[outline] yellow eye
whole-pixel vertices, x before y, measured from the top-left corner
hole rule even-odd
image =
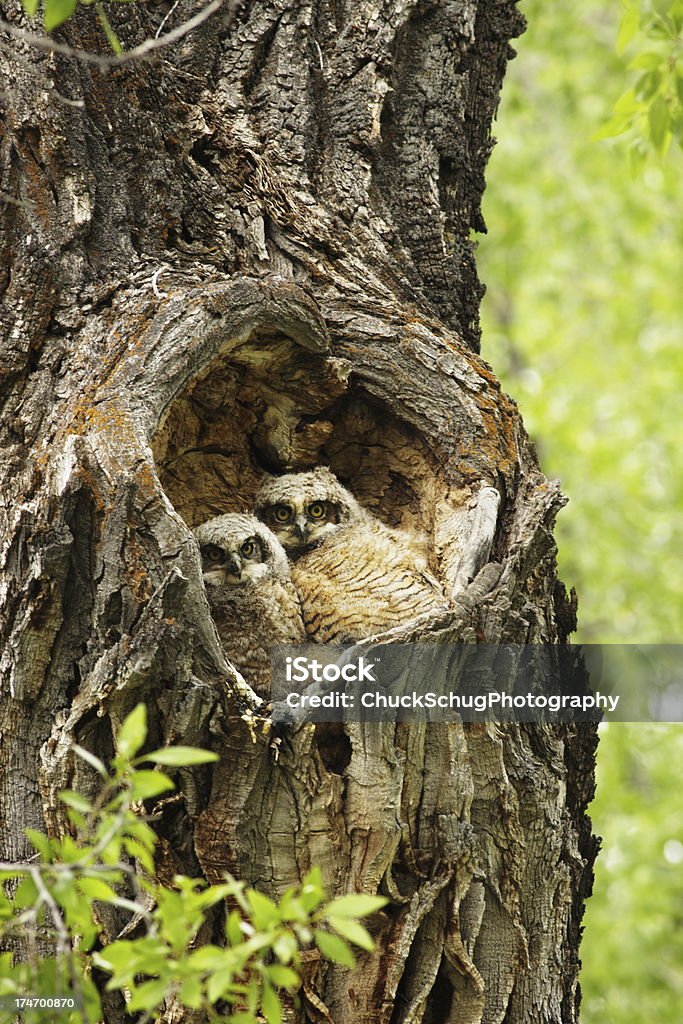
[[[292,510],[291,506],[281,504],[275,506],[273,512],[273,516],[276,521],[280,523],[285,523],[292,517]]]
[[[325,517],[326,509],[324,502],[313,502],[307,507],[307,511],[310,517],[313,519],[319,520]]]
[[[254,539],[249,539],[241,545],[240,552],[243,557],[248,558],[253,557],[257,550],[257,545]]]
[[[207,545],[202,548],[202,555],[205,560],[210,563],[217,564],[224,561],[224,553],[221,548],[215,545]]]

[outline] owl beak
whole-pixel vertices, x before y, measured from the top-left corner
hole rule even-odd
[[[298,516],[294,526],[295,535],[302,541],[306,541],[308,537],[309,525],[304,516]]]
[[[241,565],[235,557],[228,557],[225,562],[224,569],[229,576],[239,579],[241,578]]]

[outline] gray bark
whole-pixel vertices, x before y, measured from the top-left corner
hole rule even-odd
[[[188,37],[144,62],[104,70],[15,41],[0,49],[5,94],[0,161],[4,206],[2,227],[0,661],[6,690],[2,708],[2,857],[22,857],[24,826],[63,829],[56,793],[67,785],[86,785],[68,749],[73,740],[106,754],[117,724],[140,699],[148,704],[153,746],[176,741],[215,748],[223,758],[215,770],[182,773],[181,800],[164,806],[160,824],[162,868],[214,876],[226,869],[274,893],[319,863],[330,891],[383,891],[392,901],[372,924],[378,946],[352,973],[311,960],[304,988],[304,1009],[311,1021],[444,1024],[574,1022],[578,1015],[578,947],[583,901],[590,887],[594,847],[585,807],[591,797],[595,734],[589,727],[347,726],[330,755],[310,724],[276,744],[269,721],[224,657],[209,615],[191,528],[211,515],[249,508],[261,472],[327,464],[386,522],[429,529],[434,563],[454,601],[448,630],[453,641],[563,642],[574,624],[574,605],[557,579],[552,527],[564,498],[541,473],[515,406],[478,355],[480,295],[469,231],[482,228],[480,205],[493,116],[519,15],[512,3],[476,0],[367,4],[247,2],[227,6]],[[122,6],[111,13],[126,47],[153,36],[166,8]],[[84,9],[63,37],[90,51],[102,46],[94,18]],[[16,4],[5,5],[3,18],[22,25]],[[181,0],[171,25],[195,11]]]

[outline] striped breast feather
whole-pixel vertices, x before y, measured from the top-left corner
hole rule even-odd
[[[437,583],[424,572],[422,566],[414,564],[410,550],[402,549],[392,537],[357,529],[341,531],[324,544],[305,555],[292,566],[292,576],[301,600],[304,622],[308,635],[321,642],[357,640],[391,628],[427,612],[439,613],[447,607],[445,599]]]

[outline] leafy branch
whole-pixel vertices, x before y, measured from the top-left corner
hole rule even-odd
[[[625,136],[629,139],[633,163],[636,169],[644,161],[649,147],[661,156],[665,156],[673,139],[683,148],[683,0],[624,0],[625,11],[621,23],[616,44],[617,54],[632,54],[627,68],[633,73],[631,85],[617,100],[611,117],[598,134],[598,138]]]
[[[216,761],[215,754],[189,747],[169,747],[138,755],[147,737],[146,708],[139,704],[123,722],[117,738],[117,754],[108,769],[94,754],[77,746],[73,749],[103,780],[94,801],[70,789],[61,793],[74,834],[54,839],[32,829],[26,833],[37,854],[29,862],[0,864],[0,938],[22,941],[29,954],[22,960],[5,953],[0,955],[0,997],[70,995],[76,1008],[63,1018],[71,1024],[94,1024],[102,1015],[101,994],[95,979],[98,970],[108,977],[106,989],[122,993],[129,1013],[139,1012],[150,1021],[170,999],[190,1010],[202,1011],[207,1021],[256,1024],[260,1014],[271,1024],[281,1024],[283,995],[294,998],[301,985],[301,950],[315,945],[322,956],[350,968],[356,964],[350,945],[372,951],[373,939],[357,919],[379,910],[387,901],[382,897],[350,894],[327,902],[319,868],[313,868],[298,887],[289,888],[277,902],[230,876],[214,886],[186,876],[176,876],[172,888],[160,884],[154,876],[155,835],[146,818],[144,804],[176,788],[167,774],[148,764],[176,768]],[[139,936],[108,941],[98,918],[106,904],[129,918],[121,933],[140,932]],[[202,943],[198,936],[216,908],[225,908],[224,944]]]

